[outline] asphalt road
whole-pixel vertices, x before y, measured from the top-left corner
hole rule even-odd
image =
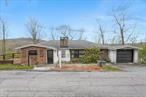
[[[142,71],[137,71],[137,69],[135,69],[136,71],[115,72],[46,72],[26,71],[0,71],[0,97],[146,97],[146,68],[144,67],[137,67]]]

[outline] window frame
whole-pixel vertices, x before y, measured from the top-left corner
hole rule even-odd
[[[65,50],[61,50],[61,58],[66,58],[66,51]]]
[[[72,49],[70,50],[71,58],[79,58],[84,55],[85,50],[83,49]],[[75,52],[76,52],[76,53],[75,54]],[[82,52],[82,53],[81,54],[81,52]]]

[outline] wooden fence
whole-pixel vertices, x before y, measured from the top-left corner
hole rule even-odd
[[[20,55],[21,57],[20,53],[8,53],[10,54],[0,55],[0,64],[13,64],[15,60],[16,59],[20,59]],[[5,56],[5,60],[3,59]]]
[[[16,58],[20,58],[21,54],[20,56],[20,53],[8,53],[10,54],[0,55],[0,60],[3,60],[3,56],[5,56],[5,60],[13,59]]]

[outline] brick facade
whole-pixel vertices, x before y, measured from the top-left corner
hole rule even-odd
[[[100,49],[100,59],[103,60],[109,60],[108,55],[108,49]]]
[[[21,51],[21,64],[26,64],[24,65],[33,64],[37,64],[35,65],[40,64],[38,65],[42,64],[46,64],[47,62],[47,49],[46,48],[38,47],[25,47],[27,48],[22,48]],[[37,51],[37,55],[29,55],[29,51],[31,51],[32,50],[36,50]]]

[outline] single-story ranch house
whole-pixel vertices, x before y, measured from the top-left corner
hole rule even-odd
[[[116,63],[137,63],[138,61],[138,50],[139,48],[134,46],[128,45],[98,45],[92,42],[84,40],[68,40],[67,36],[58,40],[50,40],[50,41],[37,44],[30,44],[15,48],[17,49],[15,50],[19,50],[21,53],[21,64],[28,64],[26,65],[35,64],[40,64],[38,65],[45,64],[57,64],[60,58],[62,62],[68,62],[72,60],[73,58],[77,58],[81,57],[84,53],[84,50],[87,48],[98,47],[102,53],[103,53],[105,57],[108,57],[111,62]]]

